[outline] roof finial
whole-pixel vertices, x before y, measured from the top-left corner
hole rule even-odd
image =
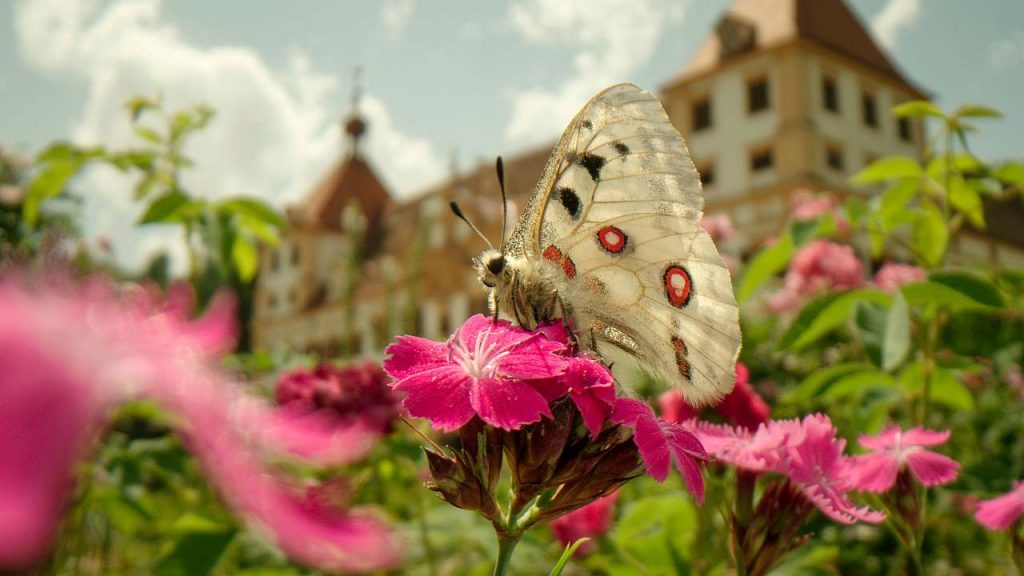
[[[345,122],[344,129],[346,133],[351,138],[350,154],[354,157],[358,155],[361,137],[366,133],[367,125],[359,112],[359,105],[362,93],[361,79],[362,73],[361,67],[357,66],[353,72],[352,98],[351,105],[352,110]]]

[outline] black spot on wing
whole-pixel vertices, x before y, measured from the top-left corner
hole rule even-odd
[[[589,120],[583,120],[581,123],[581,127],[585,129],[586,130],[592,130],[593,126],[592,122]]]
[[[573,220],[577,220],[580,216],[582,209],[580,198],[571,188],[566,187],[562,187],[556,190],[560,202],[567,211]]]
[[[605,158],[591,153],[585,153],[577,160],[578,164],[586,169],[593,180],[597,182],[600,178],[600,173],[606,162]]]
[[[616,142],[612,145],[620,155],[625,155],[630,152],[630,148],[625,144],[621,142]]]

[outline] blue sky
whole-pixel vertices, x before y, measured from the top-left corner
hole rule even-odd
[[[685,64],[727,5],[727,0],[512,0],[507,2],[395,0],[376,2],[309,0],[304,2],[171,0],[20,0],[0,6],[0,145],[32,153],[51,140],[65,138],[124,146],[132,141],[119,105],[133,93],[161,93],[170,107],[206,102],[218,109],[218,119],[190,150],[201,164],[185,183],[212,196],[245,192],[282,204],[297,202],[342,152],[338,121],[348,112],[353,68],[363,67],[363,110],[371,123],[367,148],[387,183],[400,195],[410,195],[447,176],[453,152],[462,169],[498,154],[509,154],[554,138],[589,95],[608,84],[629,80],[654,91]],[[1024,157],[1024,1],[1002,0],[971,3],[958,0],[847,0],[914,82],[933,93],[943,107],[978,101],[1004,110],[1007,119],[985,128],[976,142],[976,152],[993,159]],[[109,235],[119,244],[142,248],[120,251],[121,258],[132,262],[173,240],[159,234],[142,237],[128,225],[133,214],[124,183],[111,173],[91,173],[77,184],[91,199],[86,211],[87,233]]]

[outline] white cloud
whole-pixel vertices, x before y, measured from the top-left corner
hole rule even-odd
[[[381,5],[381,17],[383,22],[391,37],[396,38],[400,37],[407,27],[413,14],[415,7],[415,0],[385,0]]]
[[[340,155],[342,142],[336,109],[345,102],[337,96],[338,79],[318,71],[304,54],[293,49],[285,70],[271,70],[256,51],[238,46],[201,47],[188,42],[178,28],[160,20],[161,0],[117,0],[101,6],[94,1],[35,0],[16,4],[16,27],[22,58],[44,72],[78,75],[88,83],[89,93],[71,134],[79,144],[100,143],[116,149],[137,143],[122,104],[133,95],[161,95],[167,111],[205,103],[217,110],[214,120],[188,144],[185,153],[196,160],[196,167],[185,175],[184,184],[191,192],[213,198],[238,194],[258,196],[278,206],[299,201]],[[131,200],[130,182],[112,171],[94,170],[77,184],[85,197],[85,234],[111,237],[119,262],[136,267],[161,247],[180,255],[183,247],[165,234],[131,227],[139,209]],[[433,173],[424,166],[443,164],[429,142],[408,137],[392,126],[384,103],[367,99],[371,147],[392,151],[379,168],[398,193],[408,193],[428,182]],[[180,270],[185,260],[178,258],[175,266]]]
[[[512,26],[525,41],[544,45],[561,44],[576,50],[572,71],[562,83],[552,89],[538,87],[515,91],[512,95],[511,119],[506,129],[506,136],[522,144],[534,144],[556,135],[568,120],[596,91],[611,84],[630,80],[629,76],[650,58],[667,23],[681,21],[683,14],[678,1],[662,4],[662,0],[593,0],[589,2],[566,2],[562,0],[525,0],[511,5],[508,15]]]
[[[998,72],[1002,72],[1014,67],[1023,62],[1024,62],[1024,31],[1016,31],[1011,37],[1002,39],[991,43],[989,47],[990,57],[989,61],[992,69]]]
[[[880,12],[872,19],[871,26],[876,36],[885,48],[890,50],[894,49],[898,42],[900,34],[906,29],[915,24],[921,12],[921,0],[889,0]]]

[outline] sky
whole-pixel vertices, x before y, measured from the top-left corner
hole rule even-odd
[[[370,121],[365,150],[387,186],[399,197],[413,196],[450,175],[452,167],[468,169],[499,154],[509,155],[555,139],[575,112],[596,90],[626,80],[655,92],[685,65],[727,6],[730,0],[508,0],[503,2],[398,0],[306,0],[302,2],[177,0],[16,0],[0,4],[0,146],[31,155],[53,140],[68,139],[84,144],[101,143],[116,149],[134,144],[122,103],[134,94],[161,95],[169,109],[207,103],[217,110],[216,119],[185,151],[199,161],[184,183],[191,192],[216,197],[243,194],[261,197],[278,206],[298,203],[344,152],[340,121],[350,112],[354,69],[362,69],[361,113]],[[1007,118],[984,128],[975,140],[975,152],[989,159],[1024,158],[1024,3],[1019,0],[846,0],[903,71],[945,108],[977,102],[1001,108]],[[140,209],[130,199],[130,182],[109,171],[91,170],[74,184],[85,198],[85,235],[111,239],[120,262],[137,267],[157,250],[169,249],[182,266],[182,250],[167,230],[141,231],[130,225]]]

